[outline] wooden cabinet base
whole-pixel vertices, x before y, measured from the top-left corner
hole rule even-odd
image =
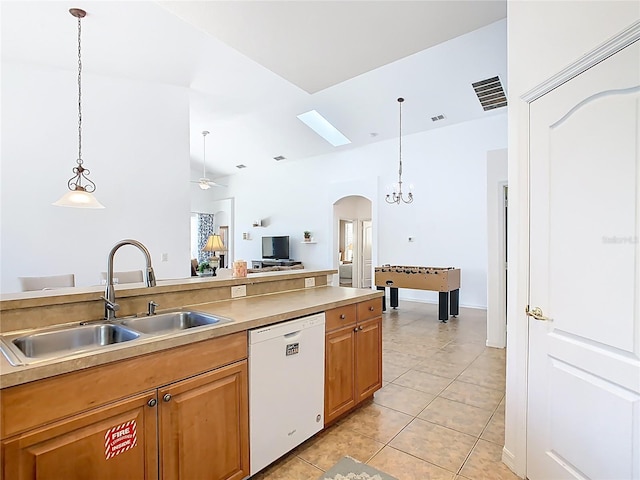
[[[327,332],[325,338],[325,426],[331,424],[367,399],[371,398],[375,392],[382,387],[382,337],[381,298],[358,303],[354,311],[353,305],[339,308],[327,312]]]
[[[157,462],[156,409],[147,403],[155,399],[157,394],[153,391],[48,425],[2,442],[4,462],[3,477],[7,480],[107,480],[131,478],[149,480],[158,478]],[[47,402],[56,399],[42,399]]]
[[[0,398],[2,419],[10,419],[9,425],[4,424],[0,453],[0,480],[99,480],[130,479],[134,480],[180,479],[241,480],[249,475],[247,350],[246,333],[238,333],[52,378],[3,390]]]
[[[166,387],[159,390],[160,409],[161,469],[161,478],[165,480],[182,479],[240,480],[249,475],[248,403],[247,386],[247,361],[242,361],[216,370]]]

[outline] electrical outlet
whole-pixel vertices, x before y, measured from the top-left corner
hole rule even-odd
[[[164,262],[168,262],[168,253],[162,253],[161,257],[161,261]]]
[[[231,289],[231,298],[244,297],[246,296],[246,285],[239,285],[237,286],[232,286]]]
[[[309,277],[311,278],[305,278],[305,288],[310,287],[314,287],[315,285],[315,278],[313,277]]]

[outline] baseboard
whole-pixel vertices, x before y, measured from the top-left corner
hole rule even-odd
[[[500,344],[492,341],[487,340],[485,345],[488,347],[494,348],[503,349],[506,347],[504,344]]]
[[[518,475],[519,478],[525,478],[520,476],[517,472],[515,458],[513,454],[505,447],[503,447],[502,454],[502,461],[514,474]]]
[[[399,295],[399,301],[408,301],[418,303],[430,304],[434,305],[438,305],[438,300],[429,300],[406,297]],[[479,305],[472,305],[459,303],[459,308],[467,308],[474,309],[487,310],[487,306]]]

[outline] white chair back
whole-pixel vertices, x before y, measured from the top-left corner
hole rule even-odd
[[[144,281],[144,276],[142,270],[136,270],[134,271],[117,271],[113,272],[113,278],[114,284],[139,283]],[[101,272],[102,283],[106,283],[107,276],[107,272]]]
[[[68,287],[75,287],[75,274],[65,274],[63,275],[35,277],[19,277],[21,288],[23,292],[28,291],[47,290]]]

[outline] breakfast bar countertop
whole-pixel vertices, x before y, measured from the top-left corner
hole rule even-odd
[[[186,305],[182,308],[205,312],[232,319],[230,323],[189,329],[168,335],[140,338],[131,342],[124,342],[108,348],[85,352],[61,358],[41,361],[22,366],[12,366],[0,353],[0,388],[6,388],[70,372],[138,356],[255,328],[323,311],[356,302],[369,300],[383,296],[381,292],[375,290],[325,286],[311,288],[204,303]],[[156,313],[162,313],[162,308]]]

